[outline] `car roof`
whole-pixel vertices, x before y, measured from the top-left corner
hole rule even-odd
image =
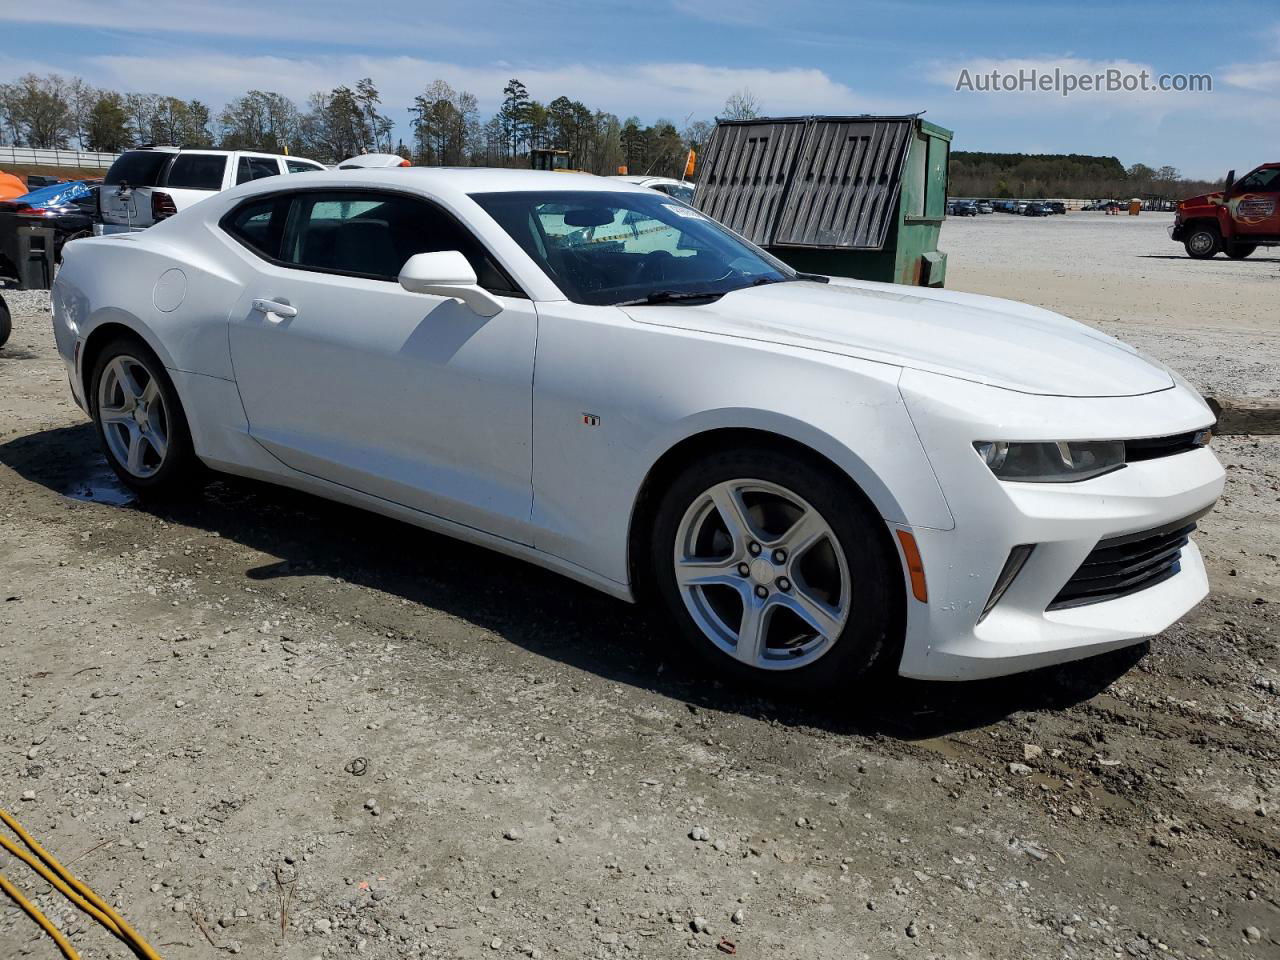
[[[349,187],[353,186],[399,188],[409,187],[435,194],[456,196],[477,193],[518,192],[524,191],[545,192],[576,191],[651,193],[647,188],[613,178],[579,173],[491,168],[398,167],[394,168],[362,168],[309,173],[303,181],[286,180],[283,189],[309,189],[321,186]],[[263,178],[236,189],[239,196],[262,192],[279,192],[282,188],[281,181],[274,178]]]

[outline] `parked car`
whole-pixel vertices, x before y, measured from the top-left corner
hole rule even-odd
[[[692,204],[695,191],[695,185],[689,182],[666,177],[630,175],[618,175],[610,178],[616,180],[631,183],[653,189],[673,197],[687,204]]]
[[[888,297],[885,284],[801,274],[698,212],[645,188],[579,173],[413,168],[320,173],[249,183],[201,202],[124,243],[97,237],[71,244],[52,291],[52,326],[75,400],[91,415],[110,466],[139,495],[189,496],[196,463],[330,497],[525,559],[627,600],[644,598],[664,608],[680,638],[720,676],[787,690],[848,696],[849,684],[881,662],[907,676],[958,679],[1005,674],[1109,651],[1163,630],[1207,594],[1205,567],[1189,533],[1222,492],[1224,472],[1207,445],[1214,414],[1186,382],[1107,335],[1040,308],[932,287]]]
[[[1169,229],[1171,239],[1182,242],[1188,255],[1198,259],[1213,258],[1220,250],[1232,259],[1245,259],[1260,246],[1280,246],[1280,162],[1262,164],[1237,182],[1232,171],[1228,173],[1223,190],[1186,199],[1177,204],[1174,223]]]
[[[994,209],[991,203],[987,201],[979,201],[977,204],[977,209],[979,214],[993,214]]]
[[[976,216],[978,212],[977,204],[971,200],[959,200],[953,202],[949,213],[954,216]]]
[[[1030,202],[1023,205],[1021,213],[1025,216],[1039,217],[1051,215],[1047,205],[1038,202]]]
[[[96,214],[98,186],[81,181],[58,183],[35,190],[21,197],[0,202],[0,210],[15,215],[22,220],[54,229],[55,259],[60,262],[64,246],[67,242],[92,235]]]
[[[1044,201],[1041,205],[1046,208],[1048,213],[1058,215],[1066,215],[1066,205],[1061,201]]]
[[[100,233],[109,234],[145,229],[189,206],[233,186],[257,179],[288,173],[325,171],[324,165],[304,158],[253,152],[165,147],[147,147],[125,152],[112,164],[100,193]]]
[[[337,168],[341,170],[371,168],[398,168],[411,166],[410,161],[397,154],[385,154],[381,153],[369,154],[358,154],[341,162]]]

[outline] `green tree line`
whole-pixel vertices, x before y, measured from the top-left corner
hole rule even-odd
[[[1180,199],[1219,188],[1222,183],[1185,179],[1176,168],[1167,165],[1156,168],[1138,162],[1125,168],[1117,157],[1070,154],[1036,154],[953,151],[950,156],[948,193],[960,197],[1059,197],[1101,199],[1155,196]]]
[[[476,96],[438,79],[425,86],[407,108],[411,142],[393,138],[398,123],[370,77],[314,93],[301,105],[275,91],[249,90],[216,110],[199,100],[95,88],[78,77],[28,74],[0,86],[0,143],[39,148],[70,148],[114,153],[145,143],[285,152],[332,163],[363,152],[395,152],[420,165],[523,166],[531,149],[566,149],[579,169],[612,174],[625,165],[630,173],[681,176],[688,149],[701,150],[715,124],[701,119],[678,128],[670,119],[644,125],[637,117],[624,118],[562,95],[544,104],[532,98],[521,80],[513,79],[505,86],[500,108],[491,116],[482,116]],[[732,92],[725,104],[725,115],[741,118],[758,114],[759,105],[748,90]]]

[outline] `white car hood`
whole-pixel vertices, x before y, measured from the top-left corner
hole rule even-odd
[[[623,309],[637,322],[813,349],[922,370],[1026,393],[1078,397],[1134,396],[1167,389],[1175,385],[1169,372],[1117,340],[1053,312],[1007,300],[964,293],[840,279],[827,283],[796,281],[743,289],[704,305],[629,306]]]

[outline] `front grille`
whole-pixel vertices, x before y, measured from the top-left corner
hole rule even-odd
[[[1193,431],[1186,433],[1170,436],[1125,441],[1125,461],[1129,463],[1170,456],[1200,448],[1208,441],[1206,431]]]
[[[1180,569],[1181,554],[1196,526],[1195,521],[1202,513],[1156,529],[1100,541],[1048,607],[1052,610],[1103,602],[1126,596],[1151,587],[1176,575]]]

